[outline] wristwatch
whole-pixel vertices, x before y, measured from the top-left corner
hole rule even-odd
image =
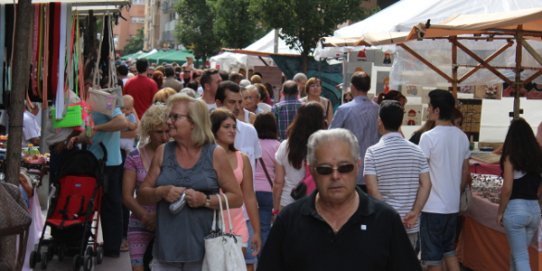
[[[206,208],[210,208],[211,202],[210,195],[206,195],[206,200],[204,205]]]

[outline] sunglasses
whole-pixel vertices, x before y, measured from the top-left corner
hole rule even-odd
[[[338,172],[343,174],[352,172],[354,168],[354,164],[344,164],[337,166],[333,167],[328,165],[323,165],[317,166],[315,167],[316,171],[319,175],[328,175],[332,174],[334,170],[337,170]]]

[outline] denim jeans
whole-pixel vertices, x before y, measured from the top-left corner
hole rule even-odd
[[[540,221],[541,210],[537,200],[514,199],[509,201],[503,216],[503,222],[512,256],[511,263],[511,270],[518,271],[530,271],[528,248],[538,228]]]
[[[270,231],[272,216],[272,209],[273,205],[272,192],[268,192],[256,191],[256,197],[258,205],[260,224],[262,244],[262,249],[265,243]]]

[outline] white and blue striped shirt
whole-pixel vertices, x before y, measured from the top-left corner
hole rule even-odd
[[[383,135],[378,143],[368,148],[365,155],[364,166],[364,175],[372,175],[376,176],[378,183],[378,189],[382,196],[384,201],[391,206],[403,217],[411,210],[415,202],[419,186],[420,174],[429,172],[428,162],[424,156],[422,150],[416,145],[404,139],[400,133],[393,132]],[[415,226],[407,230],[408,233],[419,232],[419,223],[417,222]]]

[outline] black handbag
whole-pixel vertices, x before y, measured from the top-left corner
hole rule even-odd
[[[307,186],[302,180],[293,188],[290,194],[291,197],[296,200],[303,198],[305,195],[306,197],[307,190]]]

